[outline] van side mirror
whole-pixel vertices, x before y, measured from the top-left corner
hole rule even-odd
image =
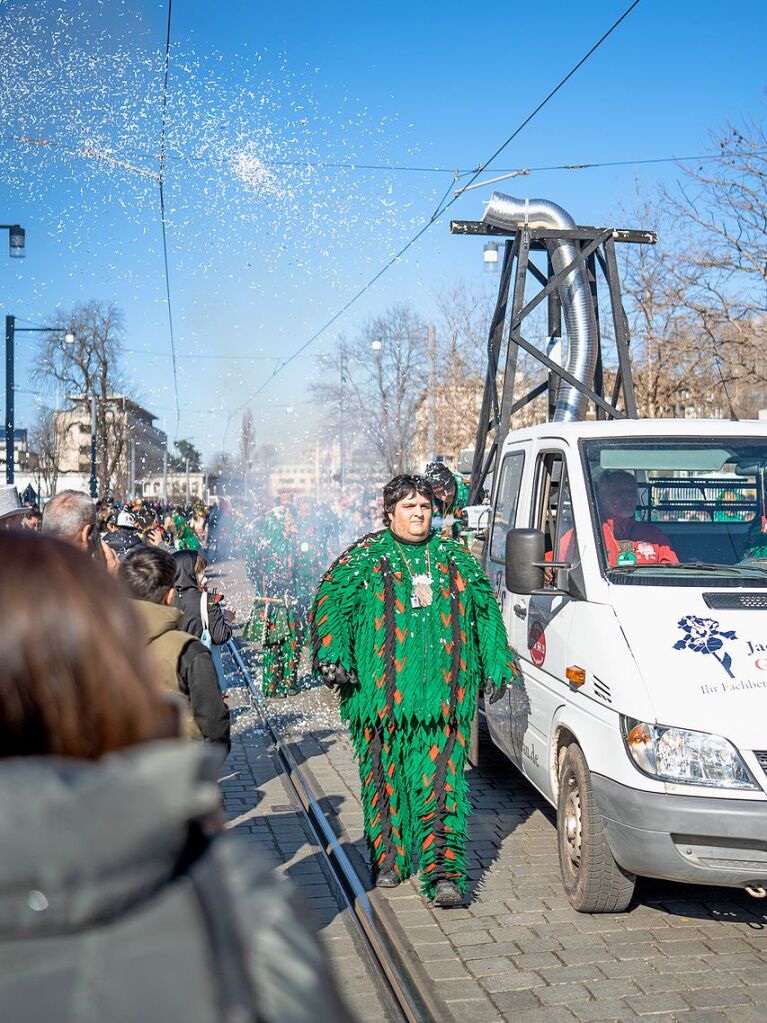
[[[544,568],[541,567],[545,557],[545,539],[542,531],[526,528],[516,528],[508,531],[505,543],[505,584],[507,591],[527,595],[544,587]]]

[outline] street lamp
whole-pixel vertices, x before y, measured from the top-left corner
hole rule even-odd
[[[5,436],[6,460],[6,483],[14,484],[15,407],[15,388],[14,384],[15,366],[15,336],[16,332],[31,333],[61,333],[66,344],[73,344],[76,339],[71,330],[64,331],[60,328],[50,327],[16,327],[15,316],[7,314],[5,321],[6,411]]]
[[[499,246],[497,242],[493,241],[488,241],[483,248],[483,256],[484,272],[497,273],[499,256]]]
[[[8,230],[9,234],[9,257],[14,258],[24,258],[25,254],[25,230],[19,225],[15,225],[1,224],[0,229]]]

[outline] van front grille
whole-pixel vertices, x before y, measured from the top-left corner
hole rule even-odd
[[[759,764],[763,771],[767,774],[767,751],[756,751],[755,749],[754,754]]]
[[[739,609],[767,609],[767,593],[755,592],[739,593],[712,592],[702,594],[707,607],[718,610]]]

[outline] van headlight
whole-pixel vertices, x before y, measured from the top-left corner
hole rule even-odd
[[[621,725],[624,742],[632,761],[640,771],[661,781],[710,787],[758,790],[758,786],[740,754],[730,741],[721,736],[674,727],[650,724],[621,715]]]

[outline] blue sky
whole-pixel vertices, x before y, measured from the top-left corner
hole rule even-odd
[[[449,173],[359,170],[359,163],[469,169],[487,158],[628,4],[549,4],[541,15],[531,4],[399,3],[264,4],[235,0],[217,4],[176,0],[173,19],[166,183],[170,276],[182,412],[179,435],[192,438],[208,456],[221,446],[227,414],[244,404],[277,364],[328,319],[424,222],[452,181]],[[0,75],[0,99],[6,131],[0,143],[0,219],[27,227],[29,256],[21,263],[0,261],[0,306],[38,325],[58,309],[91,297],[116,300],[125,314],[126,369],[136,391],[172,436],[176,430],[156,180],[166,3],[84,1],[65,4],[0,1],[0,42],[10,57]],[[644,1],[500,158],[498,169],[676,156],[706,152],[709,129],[750,116],[763,118],[766,4]],[[481,241],[451,238],[445,220],[433,228],[311,351],[328,350],[339,329],[352,334],[363,320],[395,301],[411,301],[429,318],[437,288],[458,277],[475,278],[481,273]],[[584,224],[624,220],[618,208],[632,204],[637,179],[644,190],[679,175],[674,165],[537,172],[500,186],[513,194],[553,198]],[[312,435],[319,412],[306,401],[305,383],[315,370],[313,358],[302,358],[274,380],[252,406],[261,440],[279,440],[287,452]],[[30,380],[33,341],[20,339],[17,369],[19,425],[28,425],[41,398],[39,381]],[[490,188],[465,194],[449,215],[479,219]],[[316,162],[356,164],[335,169],[306,166]]]

